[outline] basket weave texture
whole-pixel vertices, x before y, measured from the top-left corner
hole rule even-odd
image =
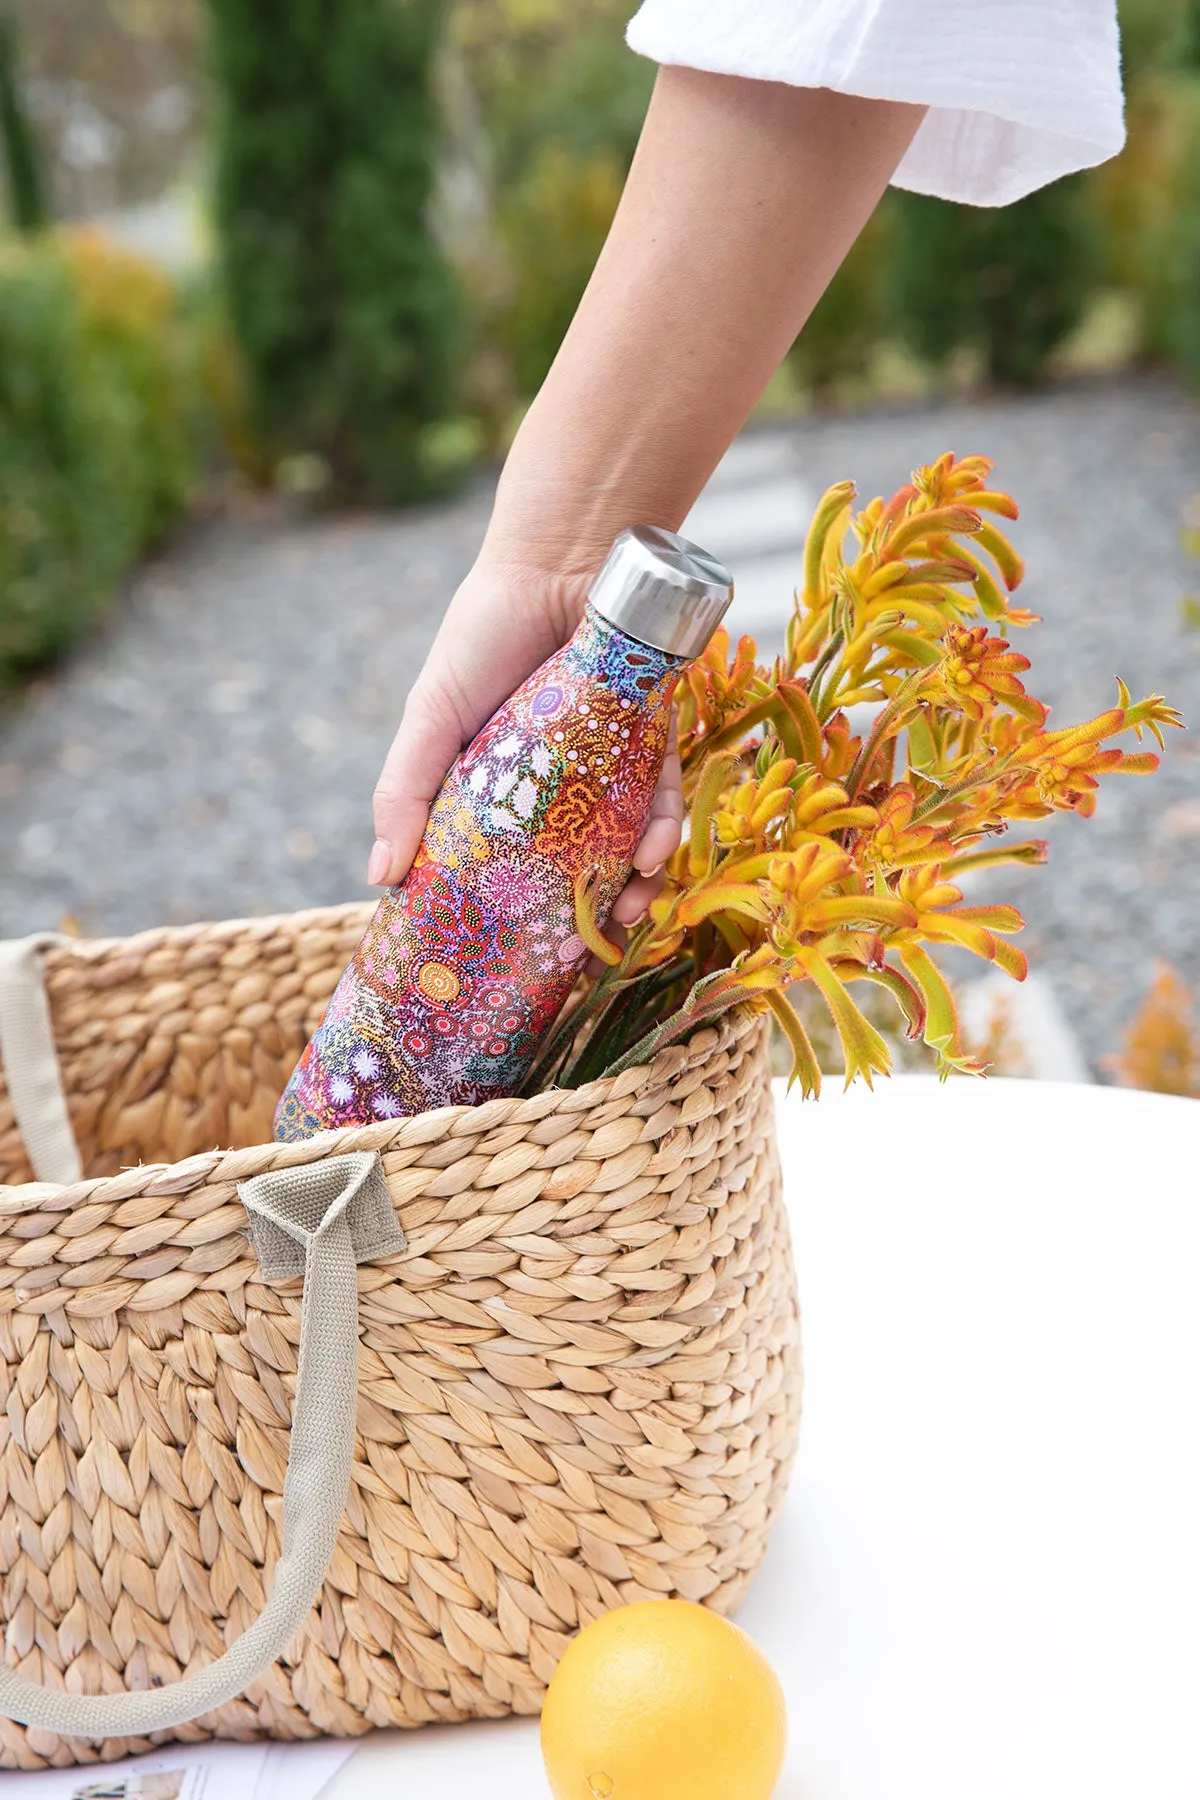
[[[355,1735],[376,1728],[534,1711],[571,1634],[606,1608],[673,1594],[732,1610],[762,1556],[794,1454],[801,1399],[798,1311],[776,1151],[764,1020],[738,1011],[642,1067],[579,1089],[450,1109],[286,1145],[268,1142],[272,1107],[373,909],[357,905],[286,917],[162,931],[53,949],[45,959],[59,1058],[88,1178],[66,1188],[31,1182],[0,1188],[0,1600],[9,1662],[40,1684],[94,1693],[170,1681],[217,1656],[261,1611],[276,1557],[299,1333],[300,1281],[265,1284],[250,1246],[237,1181],[349,1150],[378,1149],[407,1249],[359,1268],[360,1366],[358,1434],[349,1504],[321,1600],[288,1654],[241,1699],[168,1736],[186,1739]],[[0,1721],[0,1769],[95,1761],[150,1747],[144,1739],[87,1743]],[[0,1179],[28,1173],[0,1086]]]

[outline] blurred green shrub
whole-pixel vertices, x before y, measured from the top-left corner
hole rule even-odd
[[[76,229],[57,234],[57,246],[66,263],[76,300],[83,353],[90,367],[104,370],[114,389],[119,390],[132,442],[125,475],[138,548],[158,542],[184,512],[195,475],[197,375],[193,337],[187,328],[179,287],[162,268],[116,245],[96,229]]]
[[[976,208],[898,191],[891,197],[892,223],[889,262],[889,311],[896,331],[919,355],[936,367],[955,349],[970,348],[981,354],[987,379],[1002,386],[1031,386],[1044,371],[1050,355],[1078,322],[1097,273],[1096,247],[1083,181],[1071,176],[1004,208]]]
[[[888,333],[888,262],[892,223],[889,194],[870,219],[818,303],[789,354],[789,363],[798,380],[819,404],[834,400],[845,383],[865,376],[875,348]]]
[[[556,353],[610,227],[656,75],[655,65],[629,51],[622,38],[629,10],[620,0],[452,0],[451,41],[469,82],[487,146],[486,166],[479,171],[489,190],[501,272],[473,307],[473,369],[484,371],[492,394],[482,407],[473,392],[470,403],[482,413],[497,412],[496,396],[503,396],[506,412],[533,396]]]
[[[606,149],[581,154],[560,139],[544,142],[520,181],[505,198],[499,210],[500,237],[510,259],[513,280],[509,298],[497,321],[497,335],[511,358],[518,390],[531,396],[543,381],[582,295],[609,230],[623,188],[624,170]]]
[[[1194,381],[1200,380],[1200,71],[1184,68],[1143,72],[1131,91],[1127,110],[1128,142],[1122,155],[1097,173],[1097,189],[1105,224],[1107,249],[1113,277],[1137,297],[1141,305],[1145,346],[1151,353],[1181,368]]]
[[[0,151],[6,169],[10,216],[13,224],[20,232],[40,229],[49,219],[45,175],[41,153],[23,98],[15,20],[5,11],[0,11]]]
[[[580,157],[608,151],[626,170],[632,157],[656,75],[656,64],[629,51],[622,37],[631,9],[624,0],[451,0],[451,29],[456,46],[463,54],[488,130],[498,191],[502,197],[521,179],[548,140],[558,140]]]
[[[269,489],[274,471],[271,457],[252,415],[244,359],[229,316],[224,288],[215,270],[208,267],[193,272],[181,289],[181,328],[189,359],[190,374],[195,394],[197,460],[206,470],[233,470],[250,488]]]
[[[259,0],[211,0],[211,54],[221,105],[217,152],[216,212],[229,313],[242,353],[250,418],[273,462],[298,455],[320,458],[328,470],[331,499],[388,504],[444,490],[459,470],[445,455],[444,421],[451,410],[458,309],[457,285],[426,223],[437,125],[431,95],[431,64],[443,15],[442,0],[309,0],[266,6]]]
[[[435,152],[427,88],[439,0],[348,0],[335,16],[325,0],[299,0],[283,14],[243,0],[213,0],[216,64],[226,93],[221,182],[228,298],[241,353],[213,302],[205,336],[205,379],[238,467],[258,481],[270,479],[281,460],[312,454],[329,464],[335,498],[388,499],[447,485],[468,457],[467,411],[494,453],[505,449],[514,419],[542,381],[585,287],[618,200],[657,71],[622,42],[629,0],[443,0],[466,118],[456,121],[471,163],[465,248],[457,242],[458,319],[418,206]],[[893,360],[919,388],[950,351],[966,349],[989,381],[1021,387],[1039,379],[1082,320],[1101,281],[1137,298],[1125,316],[1144,319],[1146,348],[1200,373],[1200,138],[1196,133],[1200,0],[1120,0],[1131,141],[1122,157],[1004,209],[972,209],[890,192],[814,312],[787,360],[790,383],[824,403],[870,395]],[[901,340],[926,366],[876,354]]]
[[[1120,155],[1095,170],[1090,178],[1103,243],[1106,279],[1134,297],[1140,311],[1143,348],[1200,381],[1200,0],[1119,0],[1128,142]]]
[[[178,518],[188,498],[193,473],[188,368],[179,333],[178,293],[163,272],[90,232],[45,235],[0,245],[0,687],[61,653],[102,612],[129,567]]]
[[[1144,76],[1155,71],[1177,71],[1196,66],[1200,60],[1200,7],[1195,0],[1118,0],[1122,71],[1127,93],[1134,89]]]

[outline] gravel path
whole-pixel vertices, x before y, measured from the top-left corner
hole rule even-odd
[[[270,912],[363,897],[372,786],[409,686],[450,592],[468,567],[485,525],[491,489],[486,481],[454,504],[401,515],[312,523],[225,520],[201,529],[141,575],[106,629],[0,722],[0,936],[56,924],[69,911],[88,933],[130,932],[157,923]],[[1200,577],[1179,544],[1186,506],[1200,488],[1200,407],[1173,385],[1148,379],[1019,399],[955,402],[932,408],[808,421],[744,438],[693,517],[698,536],[734,563],[742,625],[775,640],[786,611],[804,516],[827,482],[853,475],[863,496],[891,490],[944,449],[988,453],[1023,509],[1015,534],[1030,571],[1021,597],[1046,619],[1020,640],[1035,662],[1030,685],[1053,705],[1055,723],[1087,717],[1113,703],[1118,672],[1138,695],[1163,690],[1193,724],[1200,722],[1200,638],[1184,633],[1179,602]],[[1161,955],[1200,984],[1200,738],[1172,733],[1162,771],[1150,781],[1112,782],[1092,821],[1054,820],[1050,868],[1008,873],[990,886],[1026,911],[1025,947],[1052,983],[1093,1064],[1114,1048]]]

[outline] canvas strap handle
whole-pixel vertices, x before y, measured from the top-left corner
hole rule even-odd
[[[41,1688],[0,1663],[0,1715],[49,1732],[97,1739],[146,1736],[185,1724],[239,1696],[285,1652],[305,1623],[320,1592],[337,1540],[348,1492],[354,1448],[358,1378],[357,1263],[404,1248],[378,1153],[363,1151],[274,1171],[238,1184],[265,1276],[282,1276],[303,1269],[304,1283],[291,1444],[284,1484],[282,1546],[263,1613],[219,1659],[168,1686],[105,1696],[86,1696]]]
[[[239,1696],[283,1654],[304,1625],[319,1594],[336,1545],[348,1493],[355,1437],[358,1379],[357,1264],[405,1248],[378,1153],[362,1150],[268,1172],[237,1184],[265,1281],[304,1276],[298,1360],[289,1456],[283,1487],[282,1544],[269,1595],[258,1619],[215,1661],[168,1686],[88,1697],[40,1687],[0,1661],[0,1715],[48,1732],[97,1739],[146,1736],[188,1723]],[[67,1114],[40,973],[40,948],[56,934],[0,945],[0,1048],[17,1119],[38,1178],[66,1183],[79,1177],[79,1161]]]
[[[70,1121],[56,1052],[50,1012],[43,980],[41,951],[46,947],[70,941],[59,933],[43,932],[21,939],[0,941],[0,1059],[15,1117],[36,1180],[66,1186],[80,1179],[81,1164]]]

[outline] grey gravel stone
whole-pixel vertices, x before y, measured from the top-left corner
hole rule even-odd
[[[369,896],[364,870],[371,841],[371,792],[408,689],[451,593],[472,562],[489,513],[491,484],[454,504],[401,515],[303,523],[221,521],[196,530],[165,559],[145,568],[106,630],[31,692],[0,732],[0,934],[11,935],[54,924],[69,911],[88,933],[128,933],[155,924],[266,913]]]
[[[486,522],[492,486],[485,480],[457,503],[401,515],[308,522],[225,520],[200,528],[140,575],[104,630],[0,722],[0,935],[22,934],[74,913],[87,933],[125,933],[158,923],[271,912],[365,897],[371,791],[407,691],[455,585],[469,567]],[[1052,705],[1054,725],[1090,716],[1115,702],[1118,672],[1136,695],[1162,690],[1194,725],[1200,718],[1200,639],[1183,631],[1180,600],[1200,579],[1180,542],[1186,507],[1200,488],[1200,408],[1170,382],[1145,378],[1018,399],[976,399],[911,410],[821,418],[746,436],[721,473],[709,518],[737,535],[735,565],[766,648],[780,633],[799,564],[801,510],[787,490],[790,469],[806,503],[828,483],[851,475],[863,498],[890,491],[943,450],[987,453],[1023,510],[1014,535],[1029,567],[1021,599],[1045,617],[1018,642],[1034,662],[1029,685]],[[986,897],[1012,899],[1030,920],[1023,941],[1100,1073],[1163,956],[1200,985],[1200,739],[1173,732],[1158,776],[1109,782],[1093,820],[1052,820],[1049,868],[1003,872],[988,880]],[[747,495],[743,530],[735,512],[739,485]],[[771,577],[780,580],[777,612],[769,601]]]

